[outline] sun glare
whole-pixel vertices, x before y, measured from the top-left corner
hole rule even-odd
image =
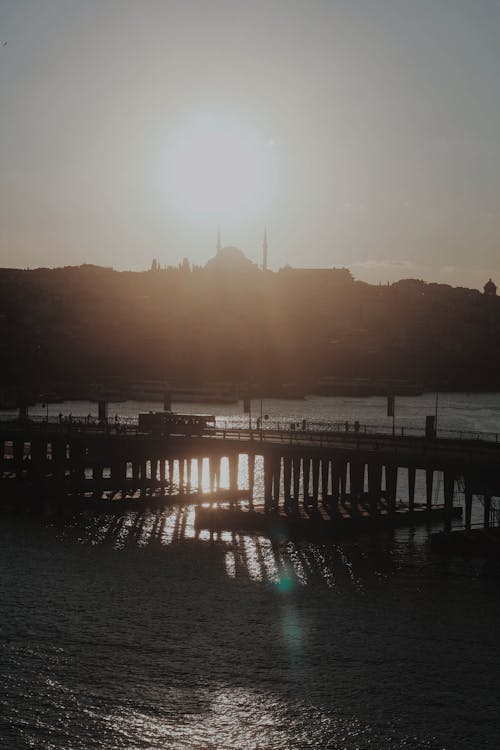
[[[273,193],[275,180],[275,163],[274,144],[240,122],[213,116],[203,116],[193,122],[181,132],[171,146],[167,167],[169,200],[177,210],[191,218],[206,218],[219,220],[229,215],[233,218],[251,215],[265,209]]]

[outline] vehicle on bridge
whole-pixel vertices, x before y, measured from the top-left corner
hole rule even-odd
[[[139,430],[156,435],[201,435],[206,429],[215,428],[215,416],[209,415],[181,414],[172,412],[151,412],[145,413],[140,413],[138,419]]]

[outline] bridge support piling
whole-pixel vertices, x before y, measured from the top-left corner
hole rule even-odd
[[[227,460],[227,487],[229,492],[233,490],[234,484],[234,458],[231,454],[225,457]],[[221,467],[222,465],[222,459],[221,460]]]
[[[491,510],[491,501],[492,495],[490,491],[486,491],[484,495],[484,523],[483,521],[484,528],[489,528],[490,524]]]
[[[320,459],[315,457],[312,460],[312,489],[311,508],[317,509],[318,505],[319,489],[320,465]]]
[[[140,470],[138,462],[136,460],[132,461],[132,481],[134,492],[138,489],[139,482]]]
[[[236,455],[228,456],[228,484],[230,493],[236,494],[237,488],[238,471],[239,455],[237,452]]]
[[[273,475],[272,482],[273,486],[272,493],[272,507],[273,511],[277,511],[279,509],[280,489],[281,467],[281,456],[276,456],[273,461]]]
[[[121,488],[125,485],[126,465],[121,461],[114,461],[111,465],[111,470],[110,477],[114,488]]]
[[[341,479],[340,474],[337,467],[336,462],[332,462],[332,493],[329,507],[332,512],[337,512],[341,494]]]
[[[444,475],[444,507],[445,519],[444,523],[446,532],[451,530],[454,493],[455,478],[451,472],[445,470]]]
[[[470,531],[471,527],[472,503],[473,497],[470,480],[467,478],[465,478],[465,528]]]
[[[264,504],[266,513],[270,513],[272,509],[273,491],[273,473],[272,460],[270,456],[266,454],[264,457]]]
[[[170,485],[170,495],[179,494],[181,485],[181,474],[180,461],[174,457],[169,463]],[[174,492],[175,485],[174,480],[177,473],[177,480],[178,478],[177,487],[177,493]]]
[[[426,472],[426,506],[428,511],[431,511],[433,503],[433,484],[434,474],[433,470],[429,469]]]
[[[408,467],[408,494],[409,510],[412,511],[414,510],[415,500],[415,491],[416,469],[413,467]]]
[[[31,463],[32,467],[36,467],[38,471],[42,460],[42,443],[38,440],[34,440],[31,442],[30,453]],[[0,455],[3,459],[3,443],[2,446],[2,451]]]
[[[185,476],[186,463],[184,458],[178,458],[178,465],[179,487],[179,493],[185,494],[186,482],[186,474]]]
[[[300,476],[301,462],[300,457],[293,456],[292,460],[293,482],[293,499],[292,503],[294,510],[298,510],[299,505],[300,485]]]
[[[196,489],[197,493],[201,493],[202,491],[202,479],[203,461],[200,457],[196,459],[197,478],[196,485]]]
[[[215,471],[215,487],[217,491],[219,490],[220,486],[221,464],[221,457],[217,456],[214,461]]]
[[[393,514],[396,509],[397,481],[398,469],[397,465],[386,465],[385,469],[386,479],[386,495],[389,513]]]
[[[173,494],[173,488],[174,466],[174,460],[170,457],[167,462],[168,468],[168,494],[171,495]]]
[[[216,492],[217,477],[216,457],[209,457],[209,486],[211,494]]]
[[[72,465],[71,474],[73,483],[78,487],[85,479],[85,474],[84,470],[85,460],[84,447],[80,444],[74,444],[72,447]],[[31,449],[32,451],[32,455],[31,460],[36,462],[37,467],[39,466],[40,456],[40,450],[39,443],[35,444],[32,443]]]
[[[254,484],[255,482],[255,455],[249,453],[248,458],[248,495],[249,503],[250,507],[253,507]]]
[[[24,450],[24,442],[20,440],[15,440],[13,444],[13,448],[14,462],[17,468],[20,468],[22,462]],[[53,459],[54,461],[54,454]]]
[[[376,516],[378,509],[378,505],[382,492],[382,465],[370,463],[368,466],[368,490],[370,510],[371,516]]]
[[[54,475],[60,478],[64,476],[66,451],[66,443],[60,440],[56,440],[52,446],[52,467]],[[20,467],[22,464],[24,445],[24,441],[20,441],[16,445],[19,453]]]
[[[359,505],[362,499],[364,489],[364,485],[365,463],[355,460],[350,462],[350,486],[351,508],[351,513],[359,513]]]
[[[284,456],[283,461],[283,473],[284,495],[284,506],[287,513],[291,510],[292,502],[291,504],[292,478],[292,461],[291,457]]]
[[[102,493],[103,468],[101,464],[94,464],[93,469],[93,473],[94,497],[97,499],[101,499]]]
[[[340,501],[343,505],[345,503],[347,492],[347,470],[348,468],[347,463],[348,462],[343,460],[338,462],[339,482],[340,497]]]
[[[321,490],[322,502],[323,506],[327,507],[329,500],[329,469],[330,463],[329,459],[323,458],[321,461]]]
[[[303,486],[303,505],[306,509],[310,504],[309,490],[310,484],[310,458],[305,456],[302,460]]]
[[[179,487],[179,493],[185,494],[186,482],[186,474],[185,476],[186,463],[184,458],[178,458],[178,465]]]
[[[165,483],[165,460],[163,459],[158,459],[158,477],[160,488],[164,489]]]
[[[180,457],[174,460],[174,475],[177,475],[177,494],[182,494],[183,490],[184,479],[183,468],[183,461]]]

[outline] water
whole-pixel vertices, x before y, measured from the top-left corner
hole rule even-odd
[[[500,691],[498,626],[500,622],[499,568],[481,561],[444,560],[429,553],[426,530],[399,530],[378,540],[327,544],[273,544],[265,536],[225,533],[219,537],[195,536],[192,507],[114,516],[88,513],[60,522],[50,518],[6,517],[0,529],[0,666],[3,684],[0,693],[0,747],[62,749],[220,749],[413,748],[497,748],[500,731],[497,702]],[[450,428],[496,431],[500,397],[488,395],[440,397],[441,418]],[[276,418],[333,413],[355,420],[372,411],[373,421],[384,419],[381,399],[312,399],[305,402],[267,402],[263,407]],[[418,399],[400,399],[401,418],[417,414]],[[123,404],[116,409],[130,416],[138,405]],[[77,403],[64,406],[76,416]],[[237,410],[224,407],[227,417]]]
[[[386,416],[386,399],[382,397],[358,398],[337,398],[310,396],[303,400],[262,400],[262,413],[285,427],[292,422],[301,422],[304,417],[309,421],[348,422],[352,425],[356,419],[363,425],[379,426],[389,432],[392,428],[392,418]],[[500,435],[500,393],[463,394],[437,394],[437,422],[439,432],[454,431],[474,432],[481,431]],[[396,430],[406,429],[423,430],[425,425],[425,415],[436,415],[436,394],[427,393],[420,396],[406,397],[396,397]],[[243,415],[242,401],[236,404],[224,405],[172,403],[173,410],[183,413],[215,414],[220,420],[239,418],[248,424],[248,416]],[[97,418],[97,403],[82,401],[48,405],[44,407],[40,404],[30,409],[30,415],[56,417],[60,414],[85,417],[89,414]],[[140,411],[161,410],[163,405],[156,403],[119,402],[109,404],[109,415],[111,419],[115,417],[135,417]],[[260,416],[261,400],[252,400],[251,404],[253,421]]]

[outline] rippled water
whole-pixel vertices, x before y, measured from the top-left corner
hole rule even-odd
[[[404,428],[416,428],[423,430],[425,423],[425,416],[437,414],[437,430],[475,431],[480,430],[500,434],[500,393],[469,394],[461,393],[426,393],[419,396],[405,397],[395,397],[395,425],[397,430]],[[385,397],[355,398],[338,398],[310,396],[302,400],[262,400],[263,415],[267,414],[271,421],[281,421],[285,427],[292,421],[299,422],[304,418],[308,420],[324,420],[332,422],[359,421],[362,425],[381,426],[389,432],[392,428],[392,419],[386,415],[387,403]],[[46,407],[40,404],[30,409],[30,415],[56,417],[60,414],[85,417],[89,414],[97,418],[97,403],[84,401],[50,404]],[[175,403],[171,406],[176,412],[187,413],[214,414],[221,419],[239,417],[248,422],[248,415],[243,416],[243,405],[241,401],[235,404],[224,405]],[[115,417],[135,417],[140,411],[161,410],[163,405],[155,402],[119,402],[109,404],[109,413],[111,420]],[[254,421],[260,414],[261,400],[252,400],[251,407]]]
[[[443,560],[429,553],[426,530],[400,530],[383,538],[337,544],[273,543],[264,536],[227,533],[195,536],[193,507],[110,515],[89,513],[60,521],[22,516],[4,518],[0,530],[0,666],[3,684],[0,693],[0,746],[7,748],[215,749],[388,748],[497,748],[500,729],[498,714],[499,678],[500,570],[481,561]],[[454,418],[492,430],[499,397],[464,397]],[[469,415],[484,411],[484,421]]]

